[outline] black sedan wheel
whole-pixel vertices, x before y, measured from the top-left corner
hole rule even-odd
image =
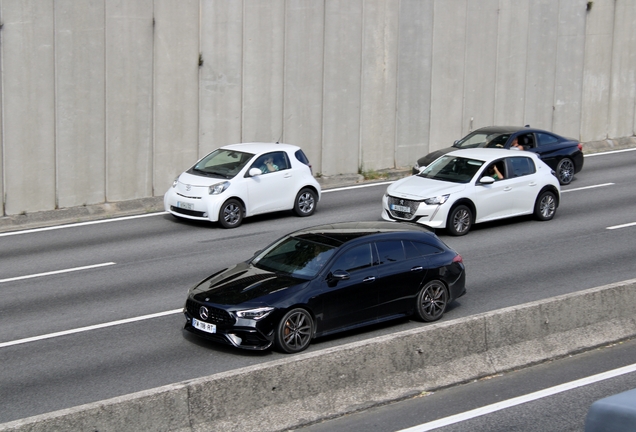
[[[241,224],[243,217],[243,209],[239,201],[234,199],[230,199],[223,204],[220,210],[219,217],[219,221],[221,225],[225,228],[233,228],[237,227]]]
[[[435,321],[441,318],[447,306],[449,296],[446,286],[440,281],[435,280],[426,284],[418,294],[416,312],[418,318],[423,321],[428,322]]]
[[[554,193],[549,191],[545,191],[540,194],[535,203],[534,214],[536,218],[541,221],[545,221],[550,220],[554,217],[556,210],[556,197]]]
[[[294,208],[294,212],[299,216],[303,217],[312,215],[315,211],[317,198],[315,193],[311,189],[305,188],[300,191],[297,196],[295,200]]]
[[[459,205],[452,210],[448,218],[447,225],[447,229],[451,235],[457,236],[461,236],[467,234],[471,227],[473,218],[472,212],[467,206],[463,205]]]
[[[280,322],[276,331],[275,344],[278,349],[286,353],[296,353],[304,350],[309,346],[313,333],[313,321],[309,313],[305,309],[298,308],[290,311],[286,314]]]
[[[565,185],[569,184],[573,180],[575,167],[571,159],[567,158],[563,158],[558,164],[556,170],[559,181],[561,185]]]

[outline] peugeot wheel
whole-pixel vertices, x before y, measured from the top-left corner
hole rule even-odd
[[[222,206],[220,210],[219,217],[219,221],[221,225],[225,228],[233,228],[237,227],[241,224],[243,217],[243,210],[242,206],[240,202],[234,199],[230,199],[225,202]]]
[[[540,194],[535,203],[534,214],[536,218],[541,221],[545,221],[550,220],[554,217],[556,211],[557,205],[556,197],[554,193],[550,191],[545,191]]]
[[[571,159],[567,158],[563,158],[558,164],[556,170],[559,181],[561,185],[565,185],[569,184],[573,180],[574,174],[574,165]]]
[[[423,321],[428,322],[435,321],[441,318],[447,307],[449,295],[446,287],[442,282],[435,280],[426,284],[421,290],[417,297],[416,313],[418,318]]]
[[[275,338],[275,345],[277,349],[286,353],[296,353],[304,350],[309,346],[313,333],[313,321],[310,315],[305,309],[299,308],[289,311],[282,319],[277,328]]]
[[[314,191],[308,188],[305,188],[300,191],[296,197],[294,205],[294,210],[295,214],[301,217],[309,216],[313,214],[316,207],[317,197]]]
[[[447,225],[447,229],[451,235],[456,236],[461,236],[467,234],[471,227],[473,222],[473,217],[472,212],[469,207],[463,205],[459,205],[452,210],[448,218]]]

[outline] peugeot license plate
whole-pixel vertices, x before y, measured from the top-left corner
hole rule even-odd
[[[197,329],[208,333],[216,333],[216,325],[209,323],[200,321],[194,318],[192,318],[192,326]]]
[[[410,213],[411,211],[410,207],[406,206],[397,205],[395,204],[391,204],[390,208],[392,209],[390,210],[406,213]]]

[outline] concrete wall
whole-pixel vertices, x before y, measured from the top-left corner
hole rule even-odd
[[[309,156],[316,174],[333,175],[411,165],[418,156],[448,145],[474,128],[494,124],[529,124],[588,141],[634,136],[636,121],[636,2],[627,0],[531,0],[183,0],[0,0],[0,179],[2,216],[161,196],[177,174],[217,146],[242,141],[280,141],[300,144]]]
[[[324,350],[294,355],[278,360],[38,416],[0,425],[0,431],[29,432],[68,430],[105,432],[127,430],[162,431],[272,431],[293,429],[307,423],[356,411],[374,405],[418,395],[422,393],[500,373],[636,336],[636,279],[600,287],[460,319],[425,325],[418,328]]]

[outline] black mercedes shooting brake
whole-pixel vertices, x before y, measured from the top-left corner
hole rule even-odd
[[[184,310],[186,320],[185,329],[203,337],[244,349],[264,350],[273,345],[281,352],[296,353],[306,349],[313,338],[410,315],[421,321],[430,322],[441,318],[448,304],[465,293],[465,267],[461,256],[444,243],[426,227],[408,223],[374,222],[345,222],[318,226],[300,230],[280,238],[246,261],[215,273],[197,284],[189,290]]]

